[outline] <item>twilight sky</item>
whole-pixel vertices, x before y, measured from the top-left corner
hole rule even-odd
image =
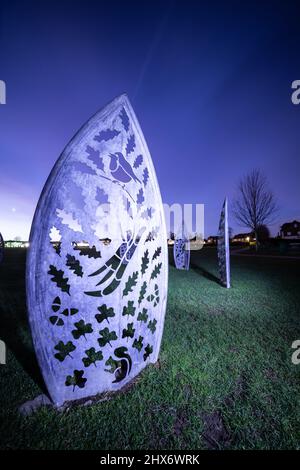
[[[34,210],[41,190],[52,167],[66,144],[88,118],[117,95],[127,92],[139,119],[152,155],[164,203],[205,203],[205,235],[216,234],[221,207],[225,194],[232,200],[239,178],[256,166],[267,175],[280,207],[277,221],[271,232],[276,233],[281,222],[300,218],[300,162],[299,141],[300,107],[291,103],[291,82],[300,78],[300,2],[266,0],[254,1],[149,0],[137,1],[65,1],[0,0],[0,79],[7,83],[7,104],[0,106],[0,229],[5,239],[19,236],[27,240]],[[245,230],[230,219],[235,232]]]

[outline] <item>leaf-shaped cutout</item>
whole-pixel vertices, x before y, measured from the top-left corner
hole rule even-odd
[[[73,376],[69,375],[66,378],[65,386],[73,386],[73,392],[75,388],[75,387],[84,388],[84,387],[86,383],[87,379],[83,377],[84,373],[84,371],[82,370],[74,370],[73,374],[75,374]]]
[[[139,336],[139,338],[134,340],[133,345],[132,343],[132,347],[137,349],[140,352],[142,350],[143,346],[143,339],[145,339],[141,336]]]
[[[135,328],[133,328],[133,322],[127,324],[127,328],[125,329],[123,329],[122,336],[122,338],[134,338]]]
[[[154,333],[156,329],[157,320],[156,319],[152,319],[154,320],[149,321],[148,326],[149,330],[154,334]]]
[[[88,154],[88,159],[93,162],[100,171],[102,171],[104,170],[104,166],[102,157],[100,157],[100,152],[95,150],[93,147],[89,146],[88,145],[86,151]]]
[[[138,190],[137,198],[136,200],[138,205],[141,205],[144,201],[144,195],[143,190],[141,187],[139,191]]]
[[[128,139],[126,147],[126,154],[128,155],[132,152],[133,152],[136,146],[135,141],[135,137],[133,133]]]
[[[60,318],[57,316],[50,316],[50,318],[49,319],[52,325],[61,326],[65,325],[64,324],[64,321]]]
[[[113,374],[116,370],[119,366],[120,368],[120,362],[112,358],[114,357],[110,356],[109,356],[108,360],[105,363],[105,365],[110,367],[110,369],[104,369],[105,371],[110,373]]]
[[[138,271],[137,271],[133,273],[133,274],[129,276],[127,281],[126,282],[125,287],[123,291],[123,296],[127,296],[129,292],[131,292],[133,291],[133,287],[136,286],[137,282],[138,275]]]
[[[67,308],[65,309],[61,312],[62,315],[67,316],[72,316],[76,314],[77,312],[78,314],[78,309],[74,308],[70,308],[70,309]]]
[[[72,330],[72,334],[75,339],[79,339],[82,335],[86,340],[86,336],[85,335],[93,332],[92,326],[91,323],[85,323],[84,320],[80,320],[79,322],[74,323],[74,326],[77,328],[74,330]]]
[[[66,357],[69,356],[72,358],[71,352],[73,352],[76,348],[74,344],[70,341],[69,341],[66,343],[62,342],[64,341],[59,341],[59,343],[53,348],[59,352],[53,356],[61,362],[63,362]]]
[[[148,319],[147,309],[145,308],[143,308],[141,312],[139,312],[137,319],[138,321],[146,323]]]
[[[151,279],[155,279],[159,274],[161,270],[162,264],[163,263],[158,263],[154,268],[151,274]]]
[[[152,260],[153,261],[159,257],[161,253],[162,249],[160,245],[155,251],[153,255]]]
[[[145,362],[147,359],[153,351],[153,347],[149,344],[145,347],[145,352],[143,356]]]
[[[55,312],[59,311],[61,307],[61,299],[57,296],[53,301],[52,306],[52,310]]]
[[[99,132],[94,138],[95,141],[99,142],[111,140],[113,139],[120,134],[120,131],[118,131],[115,129],[107,129]]]
[[[103,355],[101,350],[97,351],[96,351],[94,347],[89,348],[91,349],[85,350],[86,358],[85,356],[82,360],[84,364],[85,367],[89,367],[93,363],[95,367],[97,367],[96,362],[99,361],[103,360]]]
[[[128,315],[134,316],[136,308],[134,306],[134,301],[128,301],[127,306],[124,306],[123,308],[122,315],[124,316]]]
[[[108,308],[105,304],[104,304],[99,307],[98,308],[98,309],[100,313],[95,315],[95,317],[98,323],[100,323],[104,321],[106,319],[109,324],[109,318],[111,318],[115,316],[115,313],[113,307]]]
[[[148,282],[144,281],[140,289],[139,297],[138,302],[139,306],[140,305],[145,296],[147,288],[147,283]]]
[[[63,292],[67,292],[69,295],[70,286],[68,283],[68,278],[64,278],[64,273],[62,270],[58,270],[55,266],[51,265],[50,264],[50,268],[48,272],[52,277],[51,276],[51,281],[55,283]]]
[[[143,157],[140,153],[140,155],[138,155],[135,159],[133,166],[136,170],[143,162]]]
[[[74,249],[79,251],[79,255],[82,256],[88,256],[88,258],[95,258],[93,259],[101,258],[101,252],[97,250],[95,246],[94,245],[91,247],[84,247],[86,246],[80,247],[81,246],[77,247],[77,245]]]
[[[147,249],[144,253],[143,257],[142,258],[141,271],[142,275],[145,274],[146,271],[148,267],[149,263],[149,250]]]
[[[123,126],[127,133],[129,129],[129,118],[124,107],[123,107],[120,113],[120,115],[121,121]]]
[[[75,256],[67,254],[66,259],[66,264],[78,277],[82,277],[83,276],[83,272],[82,267],[79,261],[79,260],[76,259]]]
[[[144,186],[146,186],[149,178],[149,172],[147,168],[145,168],[143,172],[143,180]]]
[[[101,338],[98,339],[98,342],[101,347],[107,346],[105,345],[108,344],[112,347],[111,341],[113,341],[117,340],[117,336],[115,331],[109,331],[109,329],[107,327],[102,330],[101,329],[99,333],[101,337]]]

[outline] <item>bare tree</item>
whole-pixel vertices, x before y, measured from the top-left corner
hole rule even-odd
[[[261,225],[270,223],[274,220],[274,216],[277,210],[277,206],[275,198],[268,186],[266,177],[261,172],[259,169],[254,169],[249,174],[242,178],[238,186],[238,196],[233,204],[233,214],[240,225],[250,228],[255,233],[256,241],[256,249],[258,249],[258,229]]]

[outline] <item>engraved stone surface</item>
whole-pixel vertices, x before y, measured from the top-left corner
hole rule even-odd
[[[1,233],[0,234],[0,263],[2,263],[4,256],[4,251],[5,245],[4,240]]]
[[[221,213],[219,226],[218,237],[218,244],[217,248],[218,254],[218,264],[219,270],[220,282],[225,288],[230,288],[230,264],[229,241],[228,218],[228,207],[227,198],[225,198]]]
[[[174,241],[173,252],[175,265],[177,269],[185,270],[189,270],[190,264],[190,241],[185,229],[184,223],[182,223],[181,229],[176,236]]]
[[[60,405],[66,401],[84,398],[108,391],[117,391],[136,376],[148,363],[157,361],[162,336],[167,295],[168,268],[166,227],[160,192],[150,154],[137,119],[126,95],[121,95],[90,119],[69,143],[56,163],[41,194],[32,225],[27,263],[27,301],[34,346],[49,394],[56,405]]]

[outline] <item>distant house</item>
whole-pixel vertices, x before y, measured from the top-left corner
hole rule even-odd
[[[214,245],[217,244],[218,237],[216,236],[209,236],[206,241],[206,244],[210,245]]]
[[[254,241],[255,241],[255,236],[254,232],[250,232],[248,233],[243,233],[237,234],[232,238],[232,242],[235,243],[250,243]]]
[[[281,226],[279,234],[281,238],[286,239],[300,239],[300,222],[295,220],[292,222],[285,223]]]

